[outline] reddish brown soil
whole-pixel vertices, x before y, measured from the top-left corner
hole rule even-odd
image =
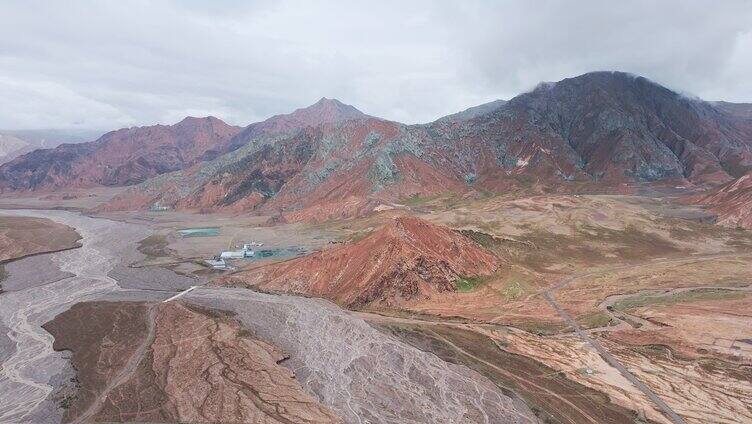
[[[287,357],[277,348],[253,337],[235,321],[225,314],[187,307],[175,302],[152,305],[129,302],[93,302],[77,304],[44,326],[55,338],[55,350],[68,349],[73,351],[72,363],[78,371],[80,388],[65,416],[66,423],[78,419],[100,422],[145,422],[300,423],[335,423],[340,421],[332,412],[303,390],[291,371],[278,363]]]
[[[718,215],[718,222],[723,225],[731,227],[738,227],[752,229],[752,172],[747,174],[722,186],[699,198],[695,202],[699,204],[707,205],[712,212]]]
[[[247,270],[222,280],[218,284],[245,286],[255,286],[263,290],[299,293],[327,298],[352,308],[358,308],[366,305],[395,306],[409,300],[425,299],[447,292],[455,292],[455,281],[462,276],[490,275],[499,267],[499,261],[495,256],[471,240],[448,228],[435,225],[414,217],[397,217],[383,227],[358,242],[318,252],[298,259]]]
[[[107,384],[126,364],[138,345],[143,342],[147,332],[147,307],[144,303],[128,302],[89,302],[77,304],[43,326],[54,338],[53,349],[73,351],[72,364],[77,371],[77,377],[80,387],[74,400],[64,414],[64,422],[71,422],[90,407]]]
[[[81,237],[73,228],[42,218],[20,217],[0,217],[0,263],[22,257],[41,253],[57,251],[77,246],[77,242]]]
[[[741,297],[737,299],[707,300],[669,305],[652,305],[633,309],[631,313],[657,325],[652,329],[626,329],[608,333],[608,338],[623,344],[635,346],[648,346],[661,345],[670,347],[671,351],[683,358],[696,359],[703,357],[715,357],[728,361],[752,366],[752,346],[742,340],[752,339],[752,296],[739,292]]]
[[[618,72],[594,72],[538,87],[482,114],[413,126],[367,117],[338,103],[321,108],[319,119],[312,106],[306,119],[291,118],[278,128],[299,130],[263,143],[260,137],[278,126],[249,126],[237,140],[256,138],[256,144],[227,162],[206,165],[202,179],[185,175],[173,181],[161,181],[140,189],[155,201],[164,201],[177,208],[207,210],[229,209],[258,210],[270,215],[309,209],[297,218],[321,219],[312,208],[336,203],[355,197],[392,203],[414,196],[431,196],[445,192],[464,194],[468,192],[507,193],[511,190],[535,192],[630,192],[645,184],[666,184],[670,187],[703,187],[721,184],[752,170],[752,127],[746,121],[710,103],[691,100],[646,79]],[[299,127],[303,123],[317,124],[313,127]],[[248,197],[255,197],[250,203],[242,200]],[[347,212],[362,212],[352,208]]]
[[[635,423],[637,417],[636,413],[611,402],[606,395],[569,379],[564,375],[526,356],[510,353],[502,349],[488,336],[469,330],[446,325],[384,324],[385,329],[422,350],[432,352],[448,362],[465,365],[485,375],[499,386],[512,391],[522,397],[543,422],[580,424],[585,423]]]

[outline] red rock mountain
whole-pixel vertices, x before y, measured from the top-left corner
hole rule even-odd
[[[398,202],[413,195],[428,196],[446,192],[462,193],[469,191],[499,192],[536,185],[561,190],[581,186],[615,187],[625,182],[642,183],[663,180],[676,180],[682,184],[710,185],[724,183],[752,169],[752,127],[744,119],[710,103],[680,95],[646,79],[619,72],[595,72],[538,87],[507,102],[494,102],[429,124],[409,126],[352,113],[345,119],[272,135],[245,129],[250,138],[242,148],[192,170],[162,176],[137,187],[109,206],[114,208],[143,207],[156,203],[187,209],[214,209],[255,210],[271,214],[284,213],[289,220],[317,220],[364,214],[383,203]],[[344,107],[339,102],[322,100],[336,104],[338,111]]]
[[[432,224],[414,217],[398,217],[360,241],[332,248],[297,259],[259,267],[237,273],[220,281],[220,285],[252,286],[267,291],[290,292],[327,298],[350,308],[360,308],[373,305],[394,306],[413,300],[422,300],[448,292],[456,291],[455,282],[457,278],[492,274],[500,264],[494,255],[464,236],[448,228]]]
[[[156,175],[177,170],[223,154],[229,150],[231,139],[241,128],[231,126],[214,117],[200,118],[189,117],[174,125],[162,125],[121,129],[106,134],[94,142],[75,144],[64,144],[52,149],[40,149],[21,156],[0,167],[0,187],[3,191],[18,190],[54,189],[69,187],[87,187],[99,185],[111,186],[136,184]]]
[[[240,132],[233,141],[233,145],[238,147],[261,135],[286,133],[299,130],[308,127],[328,123],[334,123],[354,119],[366,118],[367,116],[353,106],[344,104],[335,99],[328,99],[324,97],[314,104],[305,108],[296,109],[293,113],[276,115],[264,121],[249,125]]]
[[[739,227],[752,229],[752,172],[747,174],[722,186],[699,198],[696,203],[709,206],[709,209],[717,215],[719,224],[731,227]]]
[[[276,115],[264,121],[247,126],[230,141],[231,152],[214,160],[186,170],[160,176],[132,189],[105,205],[104,209],[136,209],[147,208],[156,204],[190,209],[215,208],[254,209],[279,190],[284,183],[304,167],[311,151],[304,143],[297,145],[296,140],[306,139],[321,132],[314,127],[321,126],[334,128],[337,124],[355,120],[373,119],[353,107],[332,99],[323,98],[316,103],[306,108],[299,109],[287,115]]]

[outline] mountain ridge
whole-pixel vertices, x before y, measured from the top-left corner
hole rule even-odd
[[[226,151],[226,142],[240,130],[214,117],[201,118],[186,118],[173,125],[160,125],[124,128],[107,133],[95,141],[75,144],[62,144],[52,149],[39,149],[18,157],[0,167],[0,190],[34,190],[135,184],[162,173],[172,171],[221,154]]]
[[[591,190],[621,192],[630,184],[670,183],[676,186],[709,187],[720,185],[752,170],[752,124],[712,102],[687,97],[640,76],[604,70],[540,85],[507,101],[494,101],[426,124],[409,125],[372,117],[335,99],[322,98],[311,106],[246,126],[228,140],[226,151],[162,173],[134,186],[105,206],[102,210],[143,209],[156,205],[188,210],[210,211],[214,210],[253,211],[270,215],[283,215],[289,220],[315,221],[366,214],[377,207],[399,203],[408,198],[446,194],[503,193],[512,190],[556,191],[561,192]]]
[[[116,209],[131,203],[143,207],[155,201],[178,209],[252,211],[285,215],[288,220],[317,221],[366,214],[373,208],[396,203],[413,196],[433,196],[449,192],[462,195],[474,192],[503,192],[526,189],[565,191],[593,187],[619,191],[627,183],[645,184],[668,180],[680,185],[712,186],[728,182],[736,175],[752,167],[752,128],[709,103],[683,96],[644,78],[620,72],[598,72],[540,85],[533,90],[462,119],[440,119],[430,124],[408,125],[376,118],[354,118],[278,134],[272,139],[263,135],[249,140],[243,148],[231,154],[235,159],[213,166],[210,172],[182,173],[168,182],[134,187],[111,206]]]

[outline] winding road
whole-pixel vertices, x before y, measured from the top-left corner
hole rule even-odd
[[[540,293],[544,298],[554,309],[561,319],[585,342],[595,349],[606,362],[613,367],[654,403],[674,424],[686,424],[685,420],[679,415],[651,389],[631,372],[595,339],[590,336],[561,306],[555,299],[555,291],[565,287],[580,279],[605,271],[610,272],[629,269],[635,265],[621,265],[602,270],[587,272],[568,277],[559,281]],[[738,253],[724,253],[722,254],[700,255],[688,257],[655,260],[651,261],[651,265],[660,264],[676,264],[700,260],[717,259],[728,257],[739,257]],[[692,290],[705,287],[691,287],[673,290],[680,291]],[[621,320],[609,311],[605,311],[612,317],[621,323]],[[601,303],[602,308],[606,310],[605,303]],[[633,295],[639,295],[640,292]]]
[[[629,381],[642,392],[664,412],[675,424],[686,424],[686,421],[680,416],[654,392],[631,372],[612,355],[596,340],[590,337],[571,317],[556,301],[553,295],[550,291],[545,291],[544,297],[560,316],[576,333],[581,339],[591,345],[607,363],[616,369]]]

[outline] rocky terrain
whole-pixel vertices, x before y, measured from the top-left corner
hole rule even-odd
[[[49,252],[53,252],[73,248],[79,246],[80,235],[71,227],[57,223],[48,219],[27,217],[0,216],[0,293],[4,291],[3,284],[8,291],[8,269],[13,267],[9,262],[22,258]],[[44,278],[45,273],[40,269],[37,277]],[[15,285],[15,276],[10,277],[14,277],[10,282],[11,287]]]
[[[288,114],[275,115],[261,122],[251,124],[244,128],[232,141],[235,146],[240,147],[261,135],[272,134],[283,134],[298,131],[305,128],[324,124],[340,122],[369,117],[351,105],[347,105],[335,99],[324,98],[307,107],[298,109]]]
[[[503,106],[507,101],[499,99],[463,110],[463,111],[448,115],[438,119],[433,123],[451,124],[460,123],[491,112]]]
[[[313,422],[654,423],[741,423],[750,420],[752,345],[751,287],[752,123],[748,105],[692,99],[643,78],[623,73],[597,72],[539,86],[508,101],[495,101],[418,126],[374,118],[332,98],[240,129],[209,118],[189,118],[176,125],[119,130],[93,142],[34,152],[0,167],[0,183],[8,206],[88,207],[88,215],[58,210],[6,210],[0,222],[0,242],[8,259],[34,254],[9,263],[0,305],[0,422]],[[227,261],[231,269],[213,269],[206,260],[245,243],[254,243],[255,257]],[[51,244],[80,247],[46,254]]]
[[[277,364],[287,357],[277,348],[252,337],[230,318],[174,303],[160,305],[126,302],[79,303],[44,326],[55,338],[54,349],[71,350],[80,386],[66,411],[65,422],[78,422],[92,417],[96,421],[223,422],[298,423],[310,422],[323,423],[340,422],[333,413],[304,391],[288,369]],[[93,317],[97,318],[97,326],[84,325]],[[143,353],[138,351],[140,346],[145,346]]]
[[[163,270],[146,288],[145,268],[139,271],[116,270],[144,257],[134,252],[136,241],[147,236],[146,227],[59,211],[13,211],[17,214],[45,215],[75,227],[83,237],[81,248],[36,257],[69,276],[42,284],[35,280],[40,263],[20,259],[18,273],[26,272],[27,284],[0,296],[0,331],[9,337],[0,337],[0,421],[46,423],[144,419],[160,421],[283,422],[442,422],[537,423],[533,412],[520,400],[480,374],[465,367],[448,363],[382,333],[328,301],[307,298],[263,294],[244,289],[200,287],[166,303],[156,303],[180,294],[168,280],[181,277]]]
[[[712,102],[714,106],[740,119],[748,121],[752,121],[752,103],[733,103],[721,101],[717,102]]]
[[[407,216],[393,219],[384,226],[357,242],[324,250],[301,258],[246,270],[219,281],[219,285],[250,286],[266,291],[289,292],[327,298],[350,308],[398,306],[412,300],[427,299],[448,292],[456,292],[463,279],[474,279],[490,275],[498,269],[500,262],[494,255],[464,236],[450,229],[432,224],[416,218]]]
[[[156,175],[180,169],[227,152],[230,146],[229,141],[240,129],[228,125],[214,117],[201,118],[187,118],[177,124],[135,128],[125,128],[105,134],[96,141],[76,144],[64,144],[52,149],[41,149],[28,153],[0,166],[0,191],[54,189],[103,185],[126,185],[138,183]]]
[[[752,171],[726,184],[715,189],[704,195],[695,198],[695,203],[705,205],[714,213],[718,215],[718,223],[730,227],[738,227],[752,229]]]
[[[443,193],[507,192],[511,190],[541,191],[624,190],[625,183],[707,186],[724,183],[752,169],[752,128],[746,119],[712,103],[686,97],[641,77],[615,72],[596,72],[552,83],[546,83],[507,102],[498,101],[423,125],[409,126],[348,113],[348,119],[274,137],[247,130],[248,140],[241,149],[202,166],[200,170],[166,175],[136,187],[110,205],[110,209],[135,208],[156,204],[182,209],[207,210],[229,209],[284,214],[286,219],[316,221],[340,217],[328,212],[336,203],[351,203],[344,215],[361,216],[377,208],[415,196],[431,196]]]
[[[0,263],[26,256],[47,252],[52,252],[69,248],[76,246],[80,236],[73,228],[43,218],[13,217],[1,216],[0,221]]]
[[[103,206],[101,210],[131,210],[146,209],[156,205],[189,209],[221,209],[252,210],[280,190],[290,177],[297,176],[310,157],[312,150],[309,144],[312,136],[321,132],[311,128],[319,125],[328,126],[336,123],[369,118],[350,105],[345,105],[336,100],[323,98],[314,104],[285,115],[277,115],[264,121],[247,126],[230,141],[232,152],[188,169],[154,178],[132,189]]]

